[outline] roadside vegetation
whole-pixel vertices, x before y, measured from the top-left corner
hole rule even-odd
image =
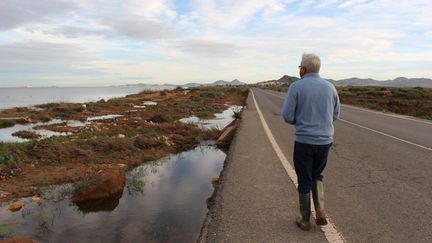
[[[385,112],[390,112],[403,115],[407,115],[432,120],[432,88],[412,87],[406,87],[402,88],[396,87],[384,87],[368,86],[364,87],[350,86],[345,87],[337,87],[338,92],[341,102],[342,103],[375,110]],[[285,93],[287,92],[288,88],[284,87],[270,87],[269,89]]]
[[[78,188],[86,185],[93,180],[95,175],[111,171],[117,165],[122,164],[130,168],[145,162],[159,159],[169,154],[181,152],[193,148],[204,140],[216,140],[222,132],[216,129],[204,130],[195,125],[180,123],[179,119],[192,116],[203,118],[212,118],[214,114],[227,109],[229,105],[244,105],[248,92],[248,88],[220,87],[210,87],[208,88],[178,89],[170,91],[144,92],[117,99],[80,104],[62,103],[40,105],[38,110],[26,108],[16,108],[0,111],[0,117],[31,117],[31,122],[38,122],[50,119],[70,119],[84,121],[89,117],[111,114],[122,115],[118,118],[88,122],[85,126],[68,126],[64,123],[45,125],[40,128],[56,131],[68,132],[69,136],[57,136],[37,140],[37,134],[25,131],[18,131],[13,135],[33,139],[22,143],[0,143],[0,189],[8,193],[6,197],[0,197],[0,202],[15,197],[39,194],[41,185],[47,185],[71,182],[76,184]],[[156,105],[142,105],[147,101],[155,101]]]
[[[432,89],[419,87],[409,88],[376,87],[338,87],[338,92],[342,103],[385,112],[389,112],[432,120]]]

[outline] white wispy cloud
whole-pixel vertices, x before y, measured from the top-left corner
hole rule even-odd
[[[0,86],[7,80],[35,83],[54,79],[78,82],[121,82],[144,76],[148,82],[175,83],[237,78],[250,82],[274,78],[284,74],[296,75],[300,56],[304,52],[315,52],[322,56],[323,62],[322,72],[326,77],[338,79],[354,76],[388,79],[398,76],[415,76],[432,77],[432,71],[428,68],[432,63],[432,36],[430,28],[432,21],[432,2],[424,0],[409,1],[403,0],[397,2],[386,0],[326,0],[322,1],[274,0],[190,0],[186,1],[162,0],[78,0],[64,1],[58,0],[22,1],[2,0],[0,4],[0,70],[7,74],[0,75]]]
[[[30,0],[21,0],[18,2],[14,0],[2,0],[0,3],[0,30],[5,30],[13,28],[23,24],[34,22],[42,22],[49,21],[51,16],[59,16],[67,13],[77,9],[76,5],[67,1],[59,0],[40,0],[36,1]]]

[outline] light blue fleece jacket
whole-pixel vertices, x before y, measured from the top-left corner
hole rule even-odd
[[[340,111],[340,107],[339,98],[336,89],[333,84],[328,81],[321,78],[318,73],[307,73],[299,80],[290,85],[286,96],[282,110],[283,117],[286,122],[295,125],[296,142],[317,145],[324,145],[332,143],[334,131],[333,122],[339,117]]]

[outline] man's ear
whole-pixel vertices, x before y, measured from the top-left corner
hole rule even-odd
[[[301,67],[300,72],[299,72],[301,77],[303,77],[306,73],[306,68],[305,67]]]

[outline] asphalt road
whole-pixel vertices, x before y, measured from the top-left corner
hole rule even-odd
[[[349,106],[342,106],[340,119],[335,124],[335,140],[324,175],[326,203],[327,211],[335,228],[346,242],[432,242],[432,145],[432,122],[413,118],[370,111]],[[309,232],[302,232],[295,227],[294,220],[298,212],[297,194],[294,183],[290,179],[264,129],[251,94],[244,112],[240,128],[230,149],[230,153],[221,176],[221,184],[217,192],[216,203],[209,213],[202,232],[201,242],[324,242],[334,240],[316,226]],[[284,123],[280,113],[285,94],[265,90],[253,89],[254,96],[276,144],[280,147],[282,153],[292,165],[292,152],[294,140],[294,129],[291,125]]]

